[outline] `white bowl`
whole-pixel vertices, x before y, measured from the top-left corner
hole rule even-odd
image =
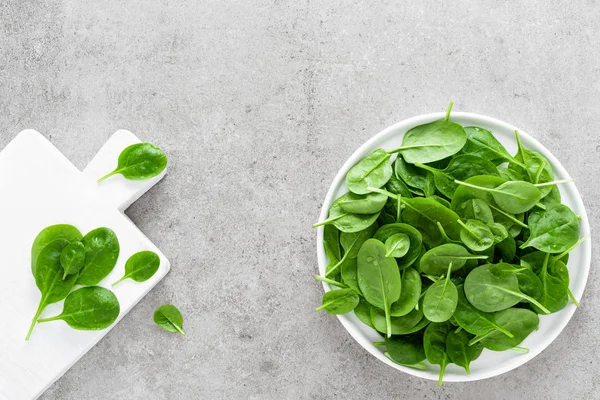
[[[513,351],[496,352],[485,349],[481,356],[471,364],[471,374],[467,375],[464,369],[453,364],[447,367],[444,377],[444,382],[458,382],[473,381],[488,378],[502,374],[520,366],[533,358],[544,350],[563,330],[576,310],[576,306],[570,301],[566,308],[557,313],[540,316],[539,330],[531,334],[519,345],[529,349],[529,353],[521,353]],[[320,216],[320,220],[326,219],[331,203],[347,191],[345,176],[348,170],[360,160],[377,148],[383,148],[389,150],[400,147],[404,134],[413,127],[444,118],[445,113],[433,113],[407,119],[387,128],[373,137],[360,147],[346,162],[336,176],[327,194]],[[571,178],[560,163],[546,148],[525,132],[509,124],[493,118],[476,114],[460,112],[452,112],[451,121],[459,123],[464,126],[474,125],[490,130],[511,154],[515,154],[517,149],[514,133],[515,128],[519,131],[523,145],[528,149],[537,151],[544,155],[551,163],[557,180]],[[373,342],[382,340],[381,335],[361,322],[353,313],[338,316],[339,320],[355,340],[368,351],[383,362],[396,369],[418,377],[434,380],[438,380],[439,366],[433,365],[427,370],[418,370],[398,365],[389,360],[382,351],[374,346]],[[587,240],[570,253],[568,265],[570,276],[570,288],[576,299],[581,299],[587,281],[591,260],[591,241]],[[559,185],[563,203],[580,216],[581,237],[590,233],[588,218],[581,197],[574,183]],[[320,274],[324,276],[327,260],[323,244],[323,227],[319,227],[317,233],[317,251]],[[332,289],[328,284],[324,284],[325,292]]]

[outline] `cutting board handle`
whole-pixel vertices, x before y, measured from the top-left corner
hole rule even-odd
[[[103,197],[107,203],[113,203],[119,210],[123,211],[127,208],[159,181],[163,178],[166,173],[166,169],[160,175],[152,179],[136,181],[127,180],[121,175],[115,175],[104,181],[96,184],[98,195]],[[83,171],[84,176],[95,182],[101,177],[112,171],[117,167],[118,157],[123,150],[130,145],[142,142],[134,134],[126,130],[119,130],[113,134],[93,159]]]

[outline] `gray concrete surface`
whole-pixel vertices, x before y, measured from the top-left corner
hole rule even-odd
[[[0,148],[25,127],[38,129],[82,169],[113,131],[123,127],[164,148],[172,160],[168,177],[129,209],[128,214],[173,262],[172,272],[126,318],[41,398],[45,399],[368,399],[600,399],[597,372],[600,367],[597,253],[582,306],[561,336],[542,354],[524,366],[499,377],[474,383],[436,385],[398,372],[376,360],[352,340],[335,317],[314,313],[323,289],[311,279],[317,268],[313,224],[334,174],[357,147],[386,126],[410,116],[444,109],[449,99],[456,101],[455,109],[494,116],[523,128],[544,143],[577,179],[595,232],[600,224],[598,165],[600,146],[600,5],[598,1],[564,2],[543,0],[442,2],[438,1],[243,1],[167,0],[142,1],[11,0],[0,3]],[[183,309],[188,338],[166,334],[152,324],[153,309],[167,301]]]

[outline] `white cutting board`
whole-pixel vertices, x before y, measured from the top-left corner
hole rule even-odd
[[[43,136],[31,129],[20,133],[0,154],[0,400],[35,399],[61,376],[109,331],[75,331],[62,321],[38,324],[29,342],[24,340],[40,298],[30,267],[30,253],[33,240],[42,229],[53,224],[65,223],[75,225],[84,235],[94,228],[107,227],[116,232],[120,245],[120,255],[114,270],[100,285],[107,288],[124,274],[124,265],[130,256],[141,250],[152,250],[160,256],[161,262],[159,270],[151,279],[141,284],[128,279],[113,289],[120,302],[121,310],[119,320],[153,287],[166,275],[170,268],[169,261],[138,229],[123,212],[131,204],[161,179],[164,174],[147,181],[127,181],[120,174],[98,184],[98,178],[115,169],[120,152],[129,145],[141,141],[129,131],[117,131],[82,173]],[[61,302],[47,307],[41,317],[57,315],[63,310]],[[152,320],[152,315],[147,315],[148,322]]]

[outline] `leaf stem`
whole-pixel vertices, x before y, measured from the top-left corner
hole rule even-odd
[[[343,215],[336,216],[317,223],[313,225],[313,228],[317,228],[317,227],[326,225],[331,223],[346,216],[347,214],[341,214]]]
[[[371,187],[367,187],[367,190],[378,193],[383,194],[393,199],[395,199],[399,200],[400,196],[383,189]]]
[[[501,209],[490,204],[488,204],[489,207],[495,211],[501,214],[512,221],[516,224],[524,228],[525,228],[529,229],[528,225],[527,225],[510,214],[507,213],[502,210]]]
[[[546,182],[542,183],[534,184],[535,187],[541,187],[545,186],[556,185],[565,183],[574,182],[575,180],[575,178],[571,178],[569,179],[559,180],[550,182]]]
[[[99,181],[96,182],[100,183],[112,176],[116,175],[117,174],[121,172],[119,171],[121,170],[117,169],[104,176],[97,180]]]
[[[421,145],[414,145],[402,146],[387,152],[389,155],[400,152],[406,150],[414,149],[419,148],[443,147],[445,146],[441,144],[423,144]]]
[[[373,345],[376,347],[380,347],[385,346],[385,342],[373,342]]]
[[[120,283],[130,277],[128,275],[124,275],[123,277],[112,284],[112,288],[113,287]]]
[[[475,344],[484,339],[490,335],[495,331],[493,330],[491,330],[491,331],[484,335],[479,335],[475,337],[469,341],[468,346],[471,346]]]
[[[314,275],[314,279],[340,288],[348,288],[348,286],[346,285],[331,279],[318,275]]]
[[[52,317],[50,318],[38,319],[37,323],[49,322],[53,321],[60,320],[62,319],[62,315],[57,315],[59,316]]]
[[[576,306],[576,307],[580,307],[580,304],[575,297],[571,291],[570,288],[567,288],[568,294],[572,301]]]
[[[572,246],[566,250],[562,253],[561,252],[558,256],[554,257],[554,260],[559,260],[561,259],[572,251],[591,236],[591,235],[588,234],[580,239]]]
[[[510,349],[512,350],[523,353],[528,353],[530,349],[518,346],[516,346]]]
[[[459,185],[460,185],[483,191],[492,192],[499,192],[501,191],[494,189],[496,188],[491,188],[483,187],[467,183],[462,181],[456,180],[454,182]]]
[[[454,104],[453,101],[450,101],[449,103],[445,117],[445,121],[448,122],[450,117],[451,112]]]
[[[42,312],[45,307],[45,299],[41,298],[38,308],[34,316],[25,340],[28,341],[30,338],[38,319]]]

